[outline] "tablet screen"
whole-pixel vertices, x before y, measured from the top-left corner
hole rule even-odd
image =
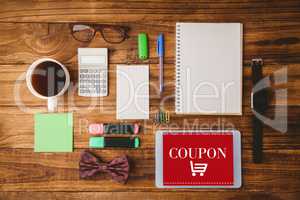
[[[164,134],[163,137],[163,184],[166,185],[233,185],[233,141],[232,132],[219,134],[207,133],[196,134],[198,133],[191,133],[187,134],[183,133],[173,134]]]

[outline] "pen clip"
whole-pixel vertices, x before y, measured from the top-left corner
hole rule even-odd
[[[162,33],[158,35],[157,42],[157,52],[158,56],[163,57],[164,51],[164,36]]]
[[[251,95],[251,100],[250,98],[251,102],[251,109],[254,110],[253,96],[254,94],[252,90]]]
[[[157,41],[156,49],[158,56],[159,54],[159,38],[158,36]]]

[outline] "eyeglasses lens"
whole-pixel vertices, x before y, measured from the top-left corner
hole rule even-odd
[[[91,27],[87,25],[74,25],[72,29],[72,33],[75,39],[79,41],[87,42],[92,40],[94,36],[95,32],[95,30]]]
[[[102,29],[102,33],[105,40],[110,43],[118,43],[122,42],[122,41],[127,38],[125,38],[125,34],[123,30],[109,27],[105,27]]]

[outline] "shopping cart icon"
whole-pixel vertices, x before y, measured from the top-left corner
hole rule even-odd
[[[207,165],[209,164],[205,163],[193,163],[193,161],[190,161],[190,165],[192,174],[192,176],[196,176],[197,172],[198,173],[201,175],[199,176],[203,176],[207,168]]]

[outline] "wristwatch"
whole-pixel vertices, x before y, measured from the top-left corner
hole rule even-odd
[[[260,59],[252,59],[251,67],[252,69],[252,78],[253,86],[251,94],[251,108],[254,112],[254,114],[252,118],[253,142],[253,162],[256,163],[260,163],[262,162],[263,154],[262,150],[263,140],[263,123],[260,119],[259,120],[255,114],[256,113],[263,115],[267,109],[268,105],[267,89],[264,86],[264,81],[260,82],[263,78],[262,68],[263,66],[263,60],[259,58]]]

